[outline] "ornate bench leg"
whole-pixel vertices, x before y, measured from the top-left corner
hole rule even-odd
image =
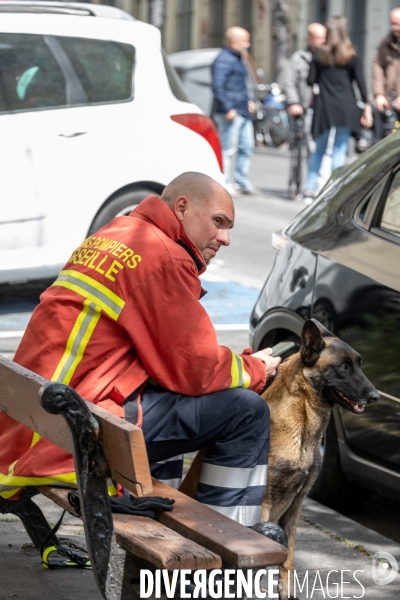
[[[42,387],[39,393],[39,401],[46,411],[53,414],[60,414],[67,420],[73,443],[73,449],[82,516],[85,530],[88,551],[97,585],[104,598],[108,600],[118,600],[121,596],[122,577],[117,566],[120,561],[118,557],[120,553],[115,537],[106,481],[109,474],[108,467],[103,455],[101,435],[98,423],[89,410],[85,403],[73,389],[58,383],[51,383]]]
[[[43,513],[37,504],[31,500],[32,496],[38,493],[34,490],[26,488],[20,493],[18,500],[5,500],[0,497],[0,513],[12,513],[20,518],[32,542],[39,548],[50,532],[51,528],[48,523]],[[58,544],[57,536],[53,536],[52,540],[49,540],[48,545]]]

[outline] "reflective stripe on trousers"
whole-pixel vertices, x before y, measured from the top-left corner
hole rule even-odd
[[[155,386],[147,385],[142,396],[142,403],[144,419],[143,430],[153,476],[167,483],[174,483],[174,488],[181,477],[183,463],[179,455],[208,447],[208,452],[204,460],[200,480],[195,497],[199,501],[242,524],[249,526],[260,521],[261,507],[266,485],[269,444],[269,408],[259,395],[247,389],[237,388],[197,397],[189,397],[163,390]]]

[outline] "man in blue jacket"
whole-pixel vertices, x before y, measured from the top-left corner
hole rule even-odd
[[[244,61],[250,45],[250,35],[248,31],[240,27],[231,27],[225,32],[226,44],[212,66],[212,87],[215,99],[213,116],[218,127],[221,139],[227,190],[232,194],[236,192],[231,178],[232,158],[237,151],[237,157],[234,172],[234,181],[237,185],[240,192],[244,194],[250,194],[256,191],[249,181],[248,173],[254,146],[254,132],[250,114],[255,110],[255,103],[249,96],[246,83],[247,71]]]

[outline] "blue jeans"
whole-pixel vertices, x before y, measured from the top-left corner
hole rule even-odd
[[[234,171],[234,181],[241,187],[247,187],[249,183],[248,175],[251,157],[253,153],[254,145],[254,131],[252,121],[238,114],[233,121],[228,121],[223,113],[215,113],[214,118],[218,128],[221,140],[223,159],[224,172],[227,184],[232,183],[231,179],[232,159],[237,151],[237,156]]]
[[[143,429],[152,475],[167,484],[178,487],[182,476],[183,460],[182,454],[208,448],[203,464],[195,499],[244,525],[251,526],[261,520],[261,506],[265,491],[269,448],[269,433],[270,423],[268,406],[259,395],[248,389],[236,388],[195,397],[189,397],[148,384],[142,393]],[[129,407],[125,406],[125,416],[129,421]]]
[[[310,156],[307,180],[304,189],[311,192],[315,191],[318,175],[322,160],[326,150],[330,130],[328,129],[315,140],[316,144],[315,152]],[[346,164],[346,160],[349,140],[351,132],[350,128],[343,126],[339,126],[335,128],[336,132],[333,148],[332,161],[332,171],[337,168]]]

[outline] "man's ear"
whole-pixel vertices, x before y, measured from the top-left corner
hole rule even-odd
[[[309,319],[305,321],[301,336],[302,340],[301,355],[304,363],[308,366],[312,366],[317,361],[318,357],[324,346],[323,333],[320,328],[322,328],[329,333],[320,323],[314,319]]]
[[[173,210],[175,214],[181,223],[183,223],[184,217],[184,215],[188,207],[189,203],[188,198],[185,196],[179,196],[175,201],[173,206]]]

